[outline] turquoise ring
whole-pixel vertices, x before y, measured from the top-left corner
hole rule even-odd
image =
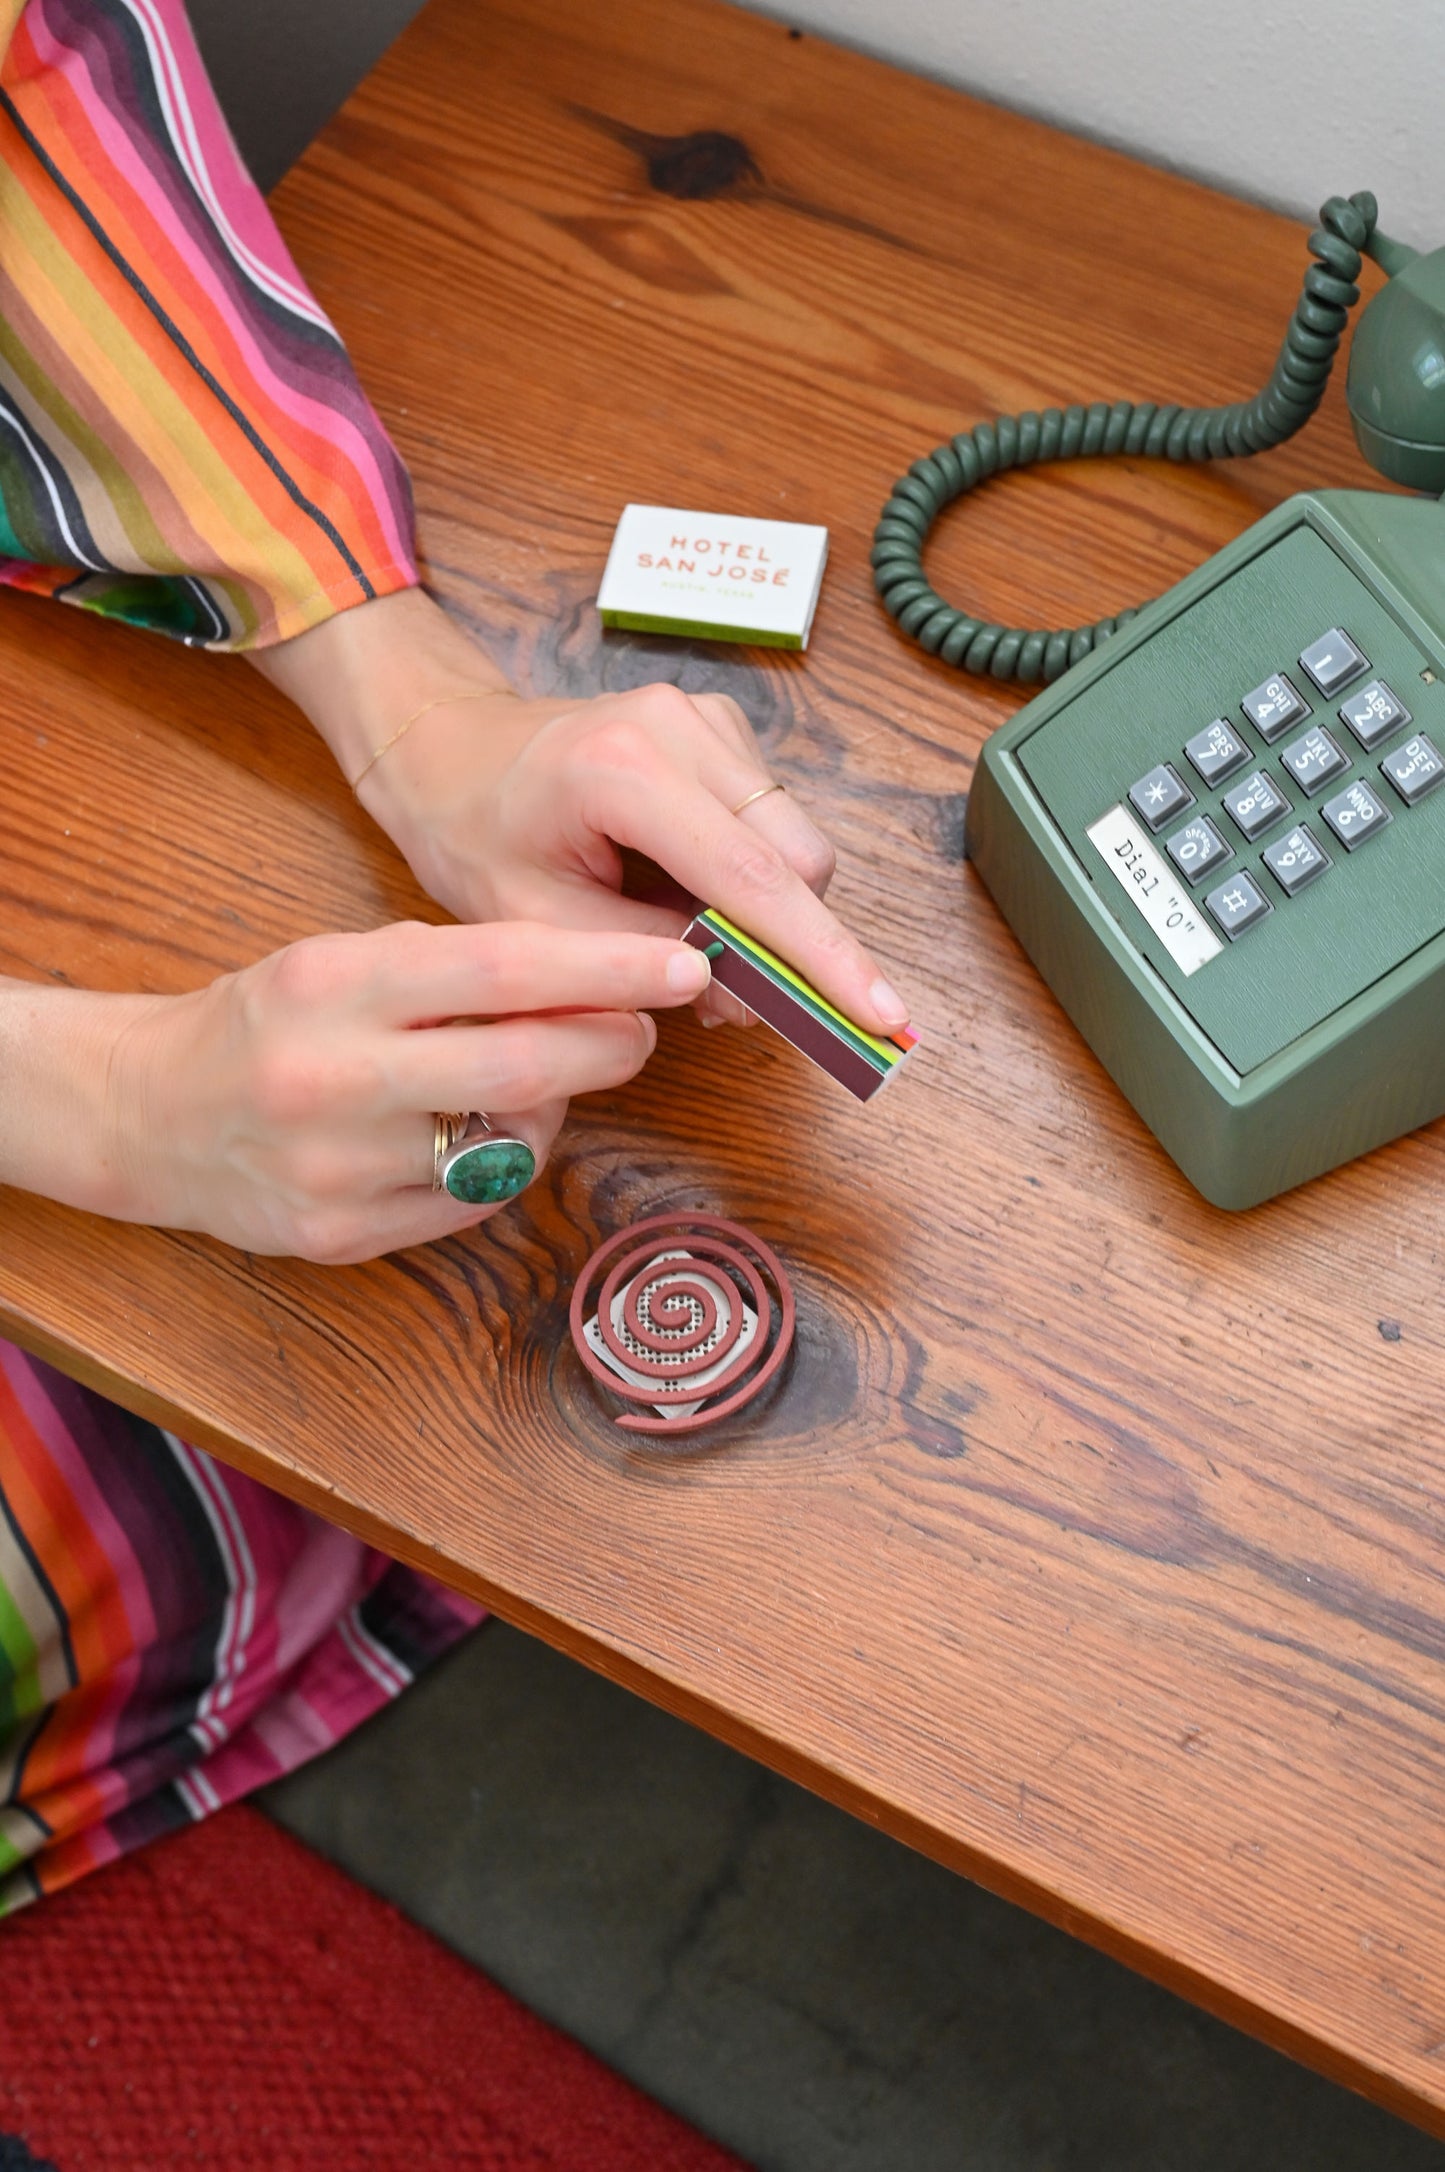
[[[496,1133],[483,1114],[471,1114],[458,1140],[442,1156],[440,1168],[442,1186],[457,1201],[471,1205],[492,1205],[512,1198],[530,1184],[536,1172],[536,1157],[530,1146],[521,1139]]]

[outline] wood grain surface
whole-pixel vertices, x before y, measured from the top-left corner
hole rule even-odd
[[[1203,401],[1243,395],[1267,374],[1306,260],[1300,227],[705,0],[435,0],[277,194],[280,221],[412,466],[431,581],[521,682],[537,690],[621,687],[659,677],[735,693],[841,850],[836,899],[912,995],[925,1043],[896,1087],[862,1111],[773,1040],[665,1021],[658,1057],[634,1088],[578,1106],[551,1173],[514,1210],[470,1238],[343,1273],[245,1258],[203,1240],[104,1225],[12,1193],[3,1198],[0,1323],[28,1346],[486,1600],[504,1615],[1287,2049],[1445,2133],[1445,1590],[1441,1580],[1443,1131],[1438,1127],[1241,1219],[1211,1210],[1181,1181],[1057,1011],[961,859],[962,809],[979,745],[1014,702],[903,645],[871,598],[867,538],[893,475],[941,436],[1002,408],[1127,394]],[[0,968],[103,987],[185,988],[303,932],[416,910],[413,886],[295,715],[246,670],[8,595],[0,609],[0,701],[10,752],[0,823]],[[636,1216],[686,1206],[743,1219],[781,1251],[798,1291],[798,1348],[778,1392],[735,1433],[669,1449],[622,1435],[567,1343],[566,1302],[592,1245]],[[950,518],[931,559],[943,590],[1007,618],[1068,623],[1157,591],[1295,487],[1372,480],[1351,448],[1339,386],[1303,438],[1276,455],[1206,471],[1086,464],[992,484]],[[630,498],[826,523],[834,545],[811,651],[800,658],[600,634],[592,602],[615,516]],[[1323,139],[1320,196],[1368,181],[1353,143]]]

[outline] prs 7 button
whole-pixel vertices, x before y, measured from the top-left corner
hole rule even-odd
[[[1292,897],[1331,864],[1306,827],[1296,826],[1264,850],[1263,861],[1288,897]]]
[[[1307,795],[1313,795],[1350,766],[1348,758],[1328,733],[1318,726],[1311,726],[1309,730],[1281,751],[1280,761]]]
[[[1129,800],[1151,829],[1156,831],[1170,818],[1192,802],[1193,796],[1169,764],[1160,764],[1142,777],[1129,789]]]
[[[1340,707],[1338,715],[1366,751],[1371,751],[1395,730],[1411,723],[1411,715],[1386,683],[1378,679],[1369,683]]]
[[[1245,742],[1226,720],[1217,719],[1185,744],[1184,753],[1206,786],[1211,788],[1233,774],[1249,757],[1249,750]]]
[[[1239,828],[1247,840],[1252,841],[1290,811],[1290,803],[1263,771],[1256,771],[1225,794],[1222,802],[1224,810]]]
[[[1205,899],[1205,905],[1228,938],[1233,940],[1270,913],[1273,908],[1249,875],[1241,871],[1208,894]]]
[[[1303,651],[1299,659],[1302,668],[1323,696],[1330,697],[1369,666],[1369,661],[1342,629],[1335,627]]]
[[[1201,816],[1194,819],[1166,841],[1166,851],[1191,885],[1195,885],[1233,852],[1210,820]]]
[[[1390,822],[1392,817],[1379,795],[1362,782],[1356,781],[1325,803],[1321,810],[1324,819],[1349,852],[1353,851]]]
[[[1310,714],[1308,706],[1291,683],[1281,674],[1276,674],[1243,698],[1241,708],[1267,741],[1274,741],[1288,726]]]
[[[1440,781],[1445,772],[1445,761],[1429,739],[1420,733],[1387,755],[1381,765],[1383,773],[1407,806],[1413,806]]]

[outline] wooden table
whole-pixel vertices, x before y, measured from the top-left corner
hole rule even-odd
[[[0,1324],[29,1347],[466,1589],[524,1627],[1304,2059],[1445,2133],[1445,1594],[1441,1566],[1442,1130],[1438,1128],[1240,1220],[1211,1210],[1184,1185],[1060,1016],[960,858],[971,765],[1013,697],[951,674],[901,643],[870,595],[867,538],[892,476],[942,435],[999,409],[1128,393],[1212,401],[1263,381],[1305,262],[1300,227],[705,0],[435,0],[277,194],[279,218],[413,467],[432,579],[519,679],[537,689],[619,687],[661,676],[736,693],[841,848],[837,900],[913,995],[927,1042],[908,1078],[865,1113],[770,1040],[671,1023],[643,1081],[578,1109],[548,1178],[475,1237],[346,1273],[247,1259],[195,1238],[103,1225],[13,1193],[4,1199]],[[302,932],[416,910],[411,882],[294,715],[247,671],[11,596],[0,611],[0,683],[12,787],[0,812],[3,969],[111,987],[186,988]],[[683,1453],[619,1434],[569,1351],[566,1301],[593,1243],[638,1214],[684,1205],[743,1217],[782,1249],[798,1287],[800,1340],[786,1389],[742,1431]],[[1294,487],[1365,482],[1337,388],[1301,442],[1272,457],[1198,473],[1120,462],[1008,480],[959,509],[933,556],[943,588],[1007,616],[1068,623],[1156,591]],[[615,515],[628,498],[826,522],[834,552],[806,659],[601,636],[591,604]],[[1359,180],[1352,157],[1319,173],[1320,194]]]

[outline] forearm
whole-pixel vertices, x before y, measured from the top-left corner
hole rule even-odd
[[[144,1172],[134,1145],[135,1129],[120,1119],[118,1079],[125,1051],[155,1012],[157,999],[141,996],[105,995],[0,978],[0,1182],[94,1212],[124,1219],[149,1219]]]

